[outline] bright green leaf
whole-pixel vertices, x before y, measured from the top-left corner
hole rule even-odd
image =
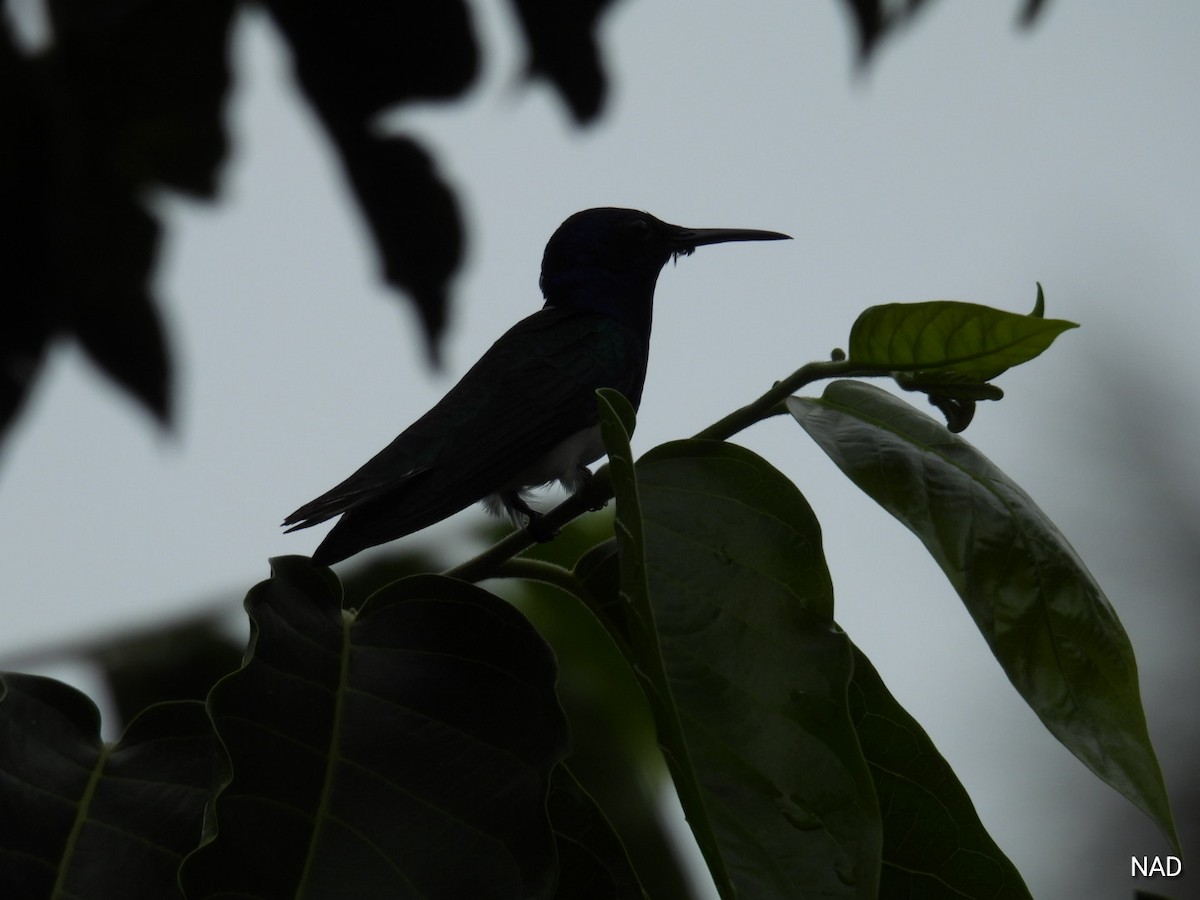
[[[212,783],[217,746],[202,703],[186,701],[153,705],[132,720],[118,743],[106,744],[99,737],[99,715],[93,702],[73,688],[47,678],[7,673],[0,678],[0,881],[6,900],[112,897],[151,900],[180,897],[175,876],[182,858],[197,845]]]
[[[554,843],[545,807],[551,771],[566,749],[565,723],[554,692],[555,666],[550,649],[514,607],[473,585],[434,575],[405,578],[372,596],[358,615],[343,611],[327,570],[316,569],[303,557],[273,559],[273,577],[252,589],[245,602],[253,625],[250,655],[242,669],[222,680],[208,697],[210,710],[234,773],[215,803],[215,837],[186,860],[181,876],[189,898],[236,896],[307,898],[350,896],[363,900],[403,896],[546,897],[553,886],[556,870]],[[449,847],[454,848],[454,866],[446,865]]]
[[[912,304],[895,303],[872,307],[862,313],[852,327],[849,345],[849,360],[859,365],[920,374],[910,375],[909,380],[984,384],[1014,366],[1029,361],[1044,351],[1059,334],[1078,325],[1064,320],[1046,319],[1038,315],[1019,315],[977,304],[949,301],[932,301]]]
[[[1145,811],[1178,846],[1159,766],[1146,729],[1132,647],[1111,605],[1070,544],[1027,494],[975,448],[911,406],[870,385],[840,380],[829,385],[821,399],[791,398],[787,405],[800,424],[852,481],[915,533],[945,572],[1011,681],[1053,734],[1100,777]]]
[[[1030,315],[1031,317],[1044,318],[1045,302],[1043,287],[1040,282],[1037,285],[1037,295],[1034,308]]]
[[[967,792],[919,724],[896,701],[864,654],[854,647],[854,672],[849,694],[851,712],[862,748],[873,777],[883,818],[883,862],[879,897],[884,900],[1030,900],[1030,895],[1015,867],[995,844],[979,820]]]

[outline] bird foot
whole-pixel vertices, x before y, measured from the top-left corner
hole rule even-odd
[[[572,496],[578,498],[587,499],[585,495],[594,476],[591,470],[585,466],[579,466],[576,471],[576,476],[572,484]],[[600,500],[598,505],[589,505],[587,508],[591,511],[599,511],[607,506],[607,500]]]
[[[517,490],[500,495],[510,514],[523,516],[526,521],[525,530],[533,539],[540,543],[548,542],[558,535],[558,531],[547,527],[542,523],[543,515],[531,507]]]

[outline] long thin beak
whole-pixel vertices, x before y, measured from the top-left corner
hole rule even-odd
[[[672,242],[677,252],[690,250],[703,245],[740,241],[768,241],[792,239],[789,235],[772,231],[752,229],[736,229],[720,228],[698,229],[685,228],[677,226]]]

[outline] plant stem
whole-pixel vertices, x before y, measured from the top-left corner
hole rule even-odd
[[[762,420],[783,413],[782,402],[801,388],[818,380],[840,377],[862,377],[877,376],[885,373],[847,360],[812,361],[776,384],[754,401],[727,415],[694,435],[695,439],[724,440]],[[539,520],[539,528],[555,533],[569,522],[583,513],[604,506],[613,496],[608,464],[601,466],[586,486],[551,510]],[[499,566],[536,543],[527,529],[519,529],[471,559],[444,571],[444,575],[472,582],[499,575]]]

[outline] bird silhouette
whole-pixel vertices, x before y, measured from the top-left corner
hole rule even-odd
[[[788,239],[778,232],[744,229],[694,229],[668,224],[645,212],[618,208],[594,208],[573,214],[556,230],[545,248],[540,281],[545,306],[509,329],[434,407],[340,484],[291,513],[283,522],[290,532],[342,516],[311,556],[314,564],[331,565],[362,550],[413,533],[482,500],[493,514],[504,512],[532,527],[539,516],[526,501],[528,489],[557,480],[574,492],[591,476],[587,466],[604,455],[595,392],[600,388],[616,389],[638,408],[647,368],[654,288],[666,261],[712,243]]]

